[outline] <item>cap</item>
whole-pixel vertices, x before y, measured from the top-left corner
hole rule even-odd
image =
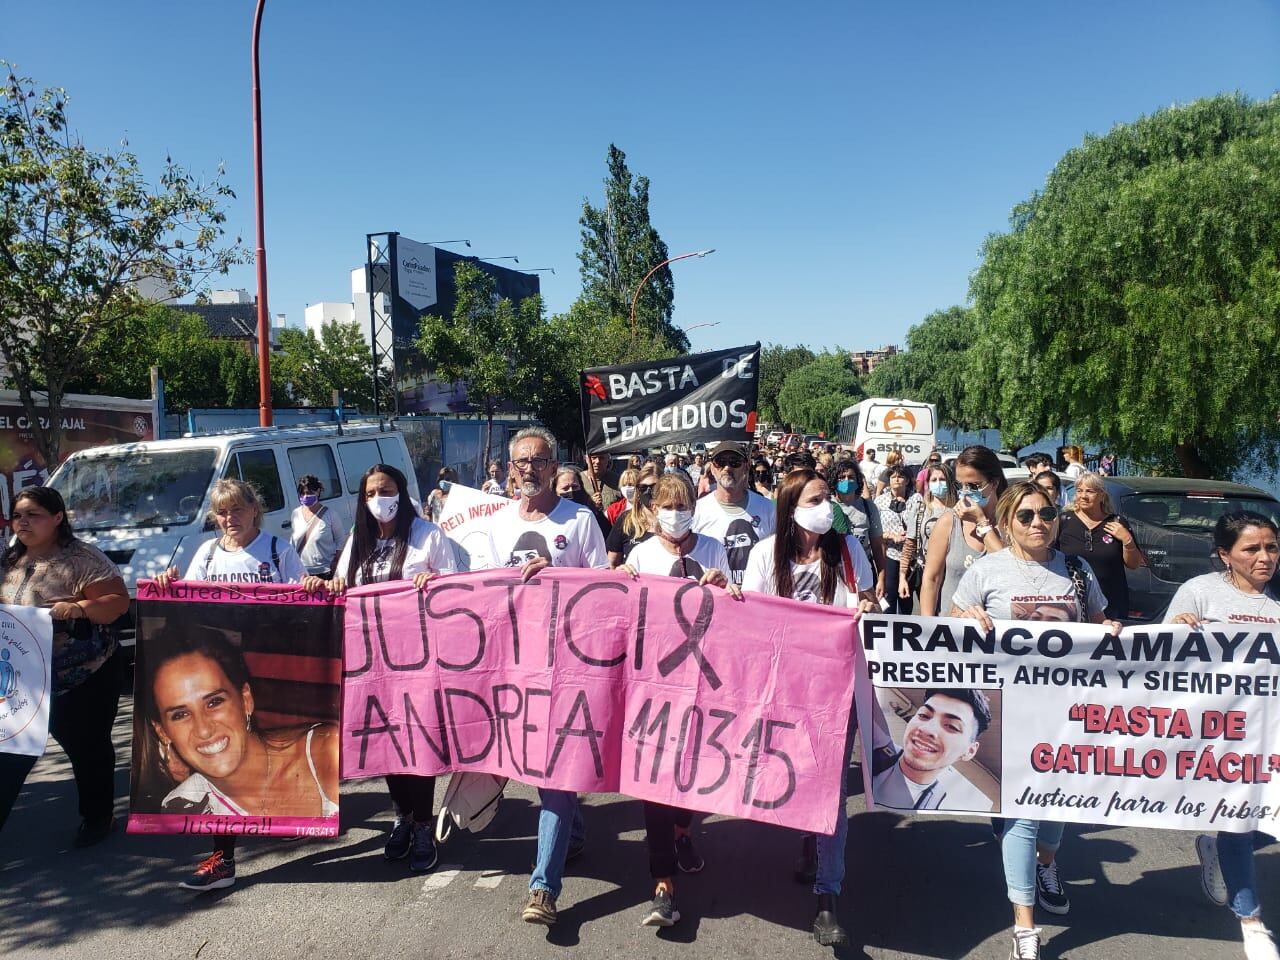
[[[745,444],[737,441],[729,440],[721,440],[712,445],[708,451],[708,457],[713,459],[718,455],[722,453],[729,452],[736,453],[744,459],[748,459],[748,450]]]

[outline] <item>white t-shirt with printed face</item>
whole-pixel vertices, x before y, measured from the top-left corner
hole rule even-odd
[[[400,572],[400,579],[410,579],[420,573],[448,574],[456,571],[454,552],[438,525],[415,516],[409,533],[406,551]],[[369,578],[364,578],[362,566],[357,568],[354,585],[385,582],[391,578],[396,542],[394,538],[376,540]],[[346,578],[354,539],[352,535],[347,541],[336,566],[336,576]]]
[[[975,605],[981,606],[993,619],[1059,622],[1090,622],[1105,610],[1106,600],[1088,563],[1081,558],[1079,563],[1086,585],[1085,594],[1087,609],[1081,617],[1066,557],[1061,551],[1054,550],[1048,562],[1043,564],[1022,560],[1009,548],[993,554],[986,554],[975,561],[960,581],[953,595],[952,604],[963,610]]]
[[[851,591],[847,590],[842,569],[837,581],[831,606],[857,608],[859,592],[874,589],[874,575],[864,550],[856,537],[847,534],[845,541],[858,589]],[[751,551],[742,585],[743,590],[776,596],[774,572],[774,537],[770,536],[757,544]],[[811,563],[792,563],[793,600],[820,604],[821,588],[821,558]]]
[[[248,546],[238,550],[228,550],[221,546],[220,537],[207,541],[198,548],[185,573],[184,579],[202,581],[237,583],[299,583],[307,574],[299,557],[287,539],[265,532],[261,532]]]
[[[1280,623],[1280,600],[1268,585],[1263,594],[1247,593],[1238,589],[1228,581],[1223,573],[1215,572],[1193,577],[1178,588],[1164,617],[1166,622],[1183,613],[1189,613],[1204,621],[1264,625]]]
[[[519,501],[514,502],[492,515],[489,534],[490,558],[492,567],[522,567],[531,560],[541,556],[557,567],[608,568],[609,564],[603,536],[593,514],[586,508],[567,499],[559,498],[551,512],[538,521],[521,517]]]
[[[733,583],[741,585],[748,558],[753,547],[762,539],[771,535],[775,527],[775,505],[772,501],[753,491],[749,491],[745,507],[721,504],[713,495],[704,496],[697,501],[692,529],[696,532],[717,539],[722,545],[730,567],[726,572]]]
[[[627,557],[627,564],[640,573],[700,581],[707,570],[717,569],[729,577],[728,559],[720,542],[709,536],[695,534],[696,541],[689,553],[683,556],[677,556],[666,549],[660,537],[656,535],[636,545]]]

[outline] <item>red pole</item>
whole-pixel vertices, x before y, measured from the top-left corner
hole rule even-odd
[[[260,426],[271,426],[273,422],[271,401],[270,350],[270,320],[268,303],[263,202],[262,154],[261,145],[261,115],[259,69],[259,35],[265,0],[257,0],[253,29],[251,57],[252,61],[253,133],[256,223],[257,315],[258,360],[260,384]]]

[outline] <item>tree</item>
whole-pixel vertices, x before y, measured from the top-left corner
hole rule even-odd
[[[988,237],[970,292],[983,323],[975,369],[997,390],[1002,419],[1035,437],[1063,426],[1122,455],[1145,459],[1176,458],[1185,474],[1230,476],[1240,460],[1257,454],[1274,469],[1280,442],[1280,396],[1274,388],[1275,361],[1280,354],[1280,120],[1280,96],[1258,103],[1240,95],[1216,97],[1161,111],[1086,140],[1059,160],[1043,189],[1013,209],[1010,233]]]
[[[788,375],[793,371],[813,361],[816,356],[807,346],[788,346],[770,343],[760,352],[758,410],[760,419],[768,423],[774,423],[783,419],[778,409],[778,396]]]
[[[551,339],[540,296],[528,297],[516,303],[498,296],[494,279],[469,261],[459,261],[455,268],[456,297],[454,314],[451,319],[427,314],[420,321],[417,347],[432,365],[434,374],[442,380],[466,382],[468,399],[486,415],[486,451],[491,449],[493,417],[498,407],[507,402],[523,409],[537,409],[539,388],[543,388],[551,349]]]
[[[795,429],[809,433],[820,433],[830,437],[836,433],[842,411],[866,396],[847,351],[820,353],[810,362],[792,371],[787,377],[778,395],[777,402],[781,417]]]
[[[145,182],[136,158],[127,151],[96,153],[86,148],[67,126],[65,91],[50,88],[37,95],[30,82],[9,72],[0,97],[0,350],[42,456],[50,466],[59,460],[63,397],[69,383],[86,373],[87,344],[117,327],[137,306],[131,285],[151,278],[178,292],[192,288],[200,276],[225,269],[239,257],[236,245],[221,248],[225,216],[219,205],[234,194],[219,178],[203,183],[168,159],[155,189]],[[46,394],[47,420],[42,420],[37,391]]]
[[[289,394],[295,403],[302,402],[317,406],[330,405],[335,390],[340,394],[343,405],[373,410],[373,380],[371,370],[371,351],[358,324],[330,321],[322,326],[318,338],[314,331],[288,328],[280,332],[279,341],[280,351],[273,359],[273,384],[277,379],[289,385]],[[380,382],[390,384],[391,378],[388,370]]]
[[[582,249],[579,255],[581,276],[588,301],[601,303],[606,315],[630,318],[631,304],[637,288],[647,273],[670,256],[667,246],[649,220],[649,179],[642,176],[633,178],[627,166],[625,153],[611,143],[607,161],[609,174],[605,181],[605,204],[596,208],[585,198],[580,220]],[[688,336],[671,322],[674,306],[674,281],[670,267],[662,266],[644,283],[636,307],[637,327],[657,335],[677,354],[689,352]]]

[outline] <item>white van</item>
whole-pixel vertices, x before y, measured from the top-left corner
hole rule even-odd
[[[297,505],[297,482],[303,475],[316,475],[323,484],[322,502],[329,508],[331,523],[346,531],[353,522],[353,498],[363,473],[376,462],[398,467],[407,477],[410,497],[420,503],[418,485],[403,435],[386,425],[370,424],[339,427],[252,428],[169,440],[105,446],[73,453],[48,480],[63,495],[76,536],[98,547],[118,565],[132,596],[136,593],[136,580],[150,578],[174,565],[184,571],[198,545],[216,534],[209,517],[211,488],[215,480],[226,477],[248,480],[258,486],[266,506],[263,530],[288,541],[292,511]]]
[[[864,452],[875,449],[877,461],[884,463],[890,450],[898,450],[907,464],[916,465],[923,464],[936,443],[936,409],[934,405],[898,398],[869,398],[842,411],[838,436],[842,443],[855,449],[861,448]]]

